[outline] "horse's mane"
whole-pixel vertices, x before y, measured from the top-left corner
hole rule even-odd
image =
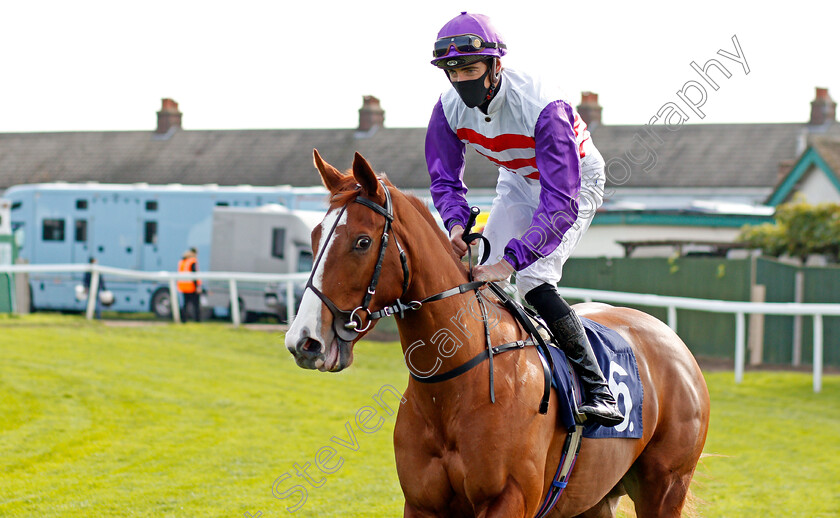
[[[449,253],[453,261],[460,270],[466,271],[466,267],[458,258],[452,250],[448,237],[439,226],[437,222],[424,202],[419,198],[411,194],[404,193],[395,188],[399,192],[401,193],[418,212],[421,216],[426,221],[441,244]]]

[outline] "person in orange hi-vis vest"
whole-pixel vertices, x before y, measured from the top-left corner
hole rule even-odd
[[[184,302],[181,313],[183,322],[186,322],[189,318],[191,307],[193,317],[196,322],[201,322],[200,300],[201,286],[201,281],[197,279],[193,280],[182,279],[177,282],[178,289],[183,295]],[[178,269],[179,272],[198,272],[197,255],[197,249],[191,248],[183,254],[182,258],[179,262]]]

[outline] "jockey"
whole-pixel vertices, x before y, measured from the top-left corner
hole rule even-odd
[[[566,100],[533,77],[501,66],[501,57],[507,53],[503,39],[485,15],[461,13],[443,26],[435,43],[432,64],[444,70],[453,88],[443,93],[433,110],[426,137],[425,150],[433,200],[449,232],[451,245],[460,258],[466,254],[467,245],[461,237],[470,214],[463,180],[466,143],[500,167],[496,194],[483,235],[489,240],[491,253],[486,265],[474,269],[475,280],[502,281],[515,272],[519,294],[543,317],[580,377],[585,391],[585,404],[578,409],[599,425],[614,426],[623,420],[577,315],[556,290],[565,263],[589,226],[597,208],[602,204],[605,178],[604,161],[594,145],[584,122]]]

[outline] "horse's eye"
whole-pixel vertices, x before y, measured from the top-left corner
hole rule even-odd
[[[355,249],[360,250],[365,250],[369,248],[372,242],[371,238],[367,236],[362,236],[357,239],[355,245]]]

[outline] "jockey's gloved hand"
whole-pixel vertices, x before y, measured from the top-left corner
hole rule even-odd
[[[479,265],[474,267],[473,272],[473,276],[474,280],[491,282],[507,280],[515,271],[512,265],[507,260],[503,259],[498,262],[490,265]]]
[[[460,258],[467,254],[468,247],[463,239],[464,227],[460,225],[454,225],[450,231],[449,236],[453,251]]]

